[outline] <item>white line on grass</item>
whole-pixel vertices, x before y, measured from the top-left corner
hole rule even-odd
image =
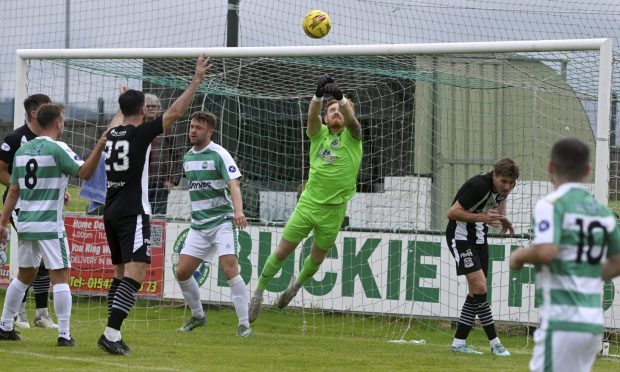
[[[59,360],[76,361],[110,366],[117,367],[122,367],[134,369],[141,369],[157,371],[176,371],[176,369],[164,367],[149,366],[131,365],[123,363],[120,363],[101,361],[90,358],[85,358],[62,356],[56,356],[38,353],[23,351],[10,350],[6,350],[5,352],[14,354],[44,358]]]

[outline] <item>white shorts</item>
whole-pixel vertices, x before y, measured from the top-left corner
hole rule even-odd
[[[554,371],[558,372],[587,371],[591,370],[597,354],[602,345],[602,335],[587,332],[567,331],[553,331],[545,330],[538,328],[534,334],[534,339],[535,345],[533,351],[533,355],[529,365],[530,371]]]
[[[18,240],[18,266],[25,268],[39,267],[42,259],[47,270],[66,269],[71,267],[70,252],[69,245],[66,237],[56,239],[32,241],[28,240]]]
[[[238,249],[238,239],[237,230],[231,221],[207,230],[200,230],[190,229],[187,236],[183,247],[179,254],[189,255],[200,259],[211,264],[215,264],[215,259],[225,255],[237,255]]]

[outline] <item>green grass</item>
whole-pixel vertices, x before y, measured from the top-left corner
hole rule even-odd
[[[338,314],[322,315],[315,311],[307,310],[305,328],[301,312],[264,311],[254,326],[254,336],[246,339],[236,337],[236,316],[232,310],[207,309],[209,320],[207,326],[183,335],[175,330],[181,325],[184,312],[181,306],[154,307],[152,302],[145,308],[146,302],[140,302],[123,326],[123,337],[133,350],[129,356],[112,356],[98,349],[95,343],[105,327],[105,305],[99,302],[104,299],[93,298],[90,302],[86,300],[74,301],[72,325],[72,334],[78,343],[76,348],[59,348],[55,346],[57,334],[54,330],[35,328],[21,331],[22,340],[18,342],[1,341],[3,371],[44,369],[51,371],[110,371],[131,369],[153,371],[199,371],[203,370],[224,371],[242,370],[261,371],[285,370],[304,371],[330,370],[345,371],[395,371],[402,370],[441,371],[458,369],[462,371],[525,371],[531,355],[531,345],[524,336],[501,336],[503,344],[514,354],[508,358],[491,357],[484,333],[476,328],[470,336],[468,343],[487,354],[480,356],[456,355],[449,351],[452,333],[447,323],[426,321],[417,321],[404,339],[426,339],[427,345],[397,344],[389,343],[385,333],[397,324],[404,329],[402,321]],[[595,364],[594,371],[619,371],[620,360],[600,359]],[[0,291],[0,299],[4,302],[4,291]]]

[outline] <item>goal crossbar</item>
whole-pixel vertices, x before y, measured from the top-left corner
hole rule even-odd
[[[292,57],[343,56],[412,55],[524,52],[538,52],[598,50],[600,55],[598,90],[597,125],[595,137],[596,145],[595,161],[597,165],[595,169],[595,198],[606,205],[608,199],[609,141],[612,71],[612,39],[608,38],[590,39],[540,40],[517,41],[401,44],[348,45],[314,46],[246,47],[186,48],[110,48],[96,49],[92,48],[74,49],[17,49],[16,54],[16,78],[14,111],[16,127],[25,114],[22,104],[27,95],[26,60],[33,59],[113,59],[138,58],[142,59],[157,58],[192,58],[202,53],[215,58]]]
[[[215,58],[272,57],[356,56],[397,55],[410,55],[488,53],[564,51],[598,50],[611,43],[611,39],[599,38],[592,39],[541,40],[521,41],[471,42],[447,43],[393,44],[305,46],[253,47],[178,48],[116,48],[48,49],[17,49],[17,56],[22,59],[62,59],[66,58],[81,59],[101,58],[107,59],[142,58],[185,58],[194,57],[202,53]]]

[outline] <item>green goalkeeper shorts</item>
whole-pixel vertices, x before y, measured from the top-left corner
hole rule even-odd
[[[317,204],[306,200],[302,197],[297,204],[285,227],[282,237],[286,240],[292,242],[300,242],[308,236],[310,232],[314,230],[314,243],[321,249],[325,251],[329,250],[335,241],[340,230],[347,208],[347,203],[343,203],[339,205],[327,205]]]

